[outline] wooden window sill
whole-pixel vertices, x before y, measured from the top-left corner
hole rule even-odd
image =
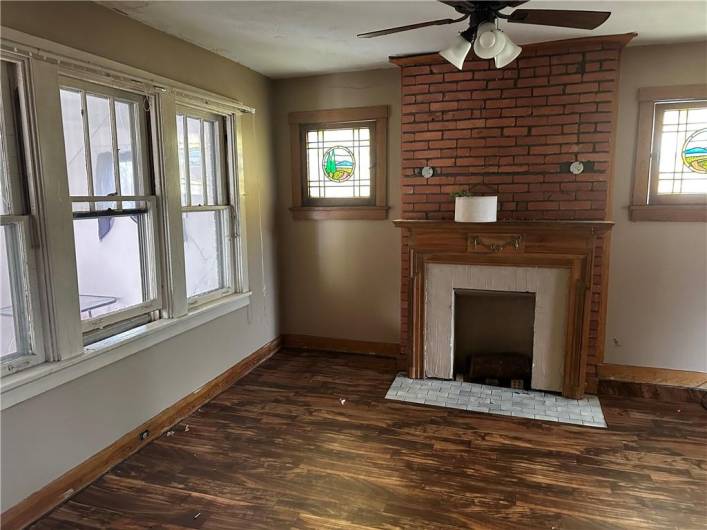
[[[630,221],[663,221],[686,222],[707,222],[707,205],[642,205],[638,206],[629,206]]]
[[[290,208],[294,220],[325,220],[329,219],[348,220],[387,220],[389,207],[385,206],[314,206],[312,207],[294,207]]]

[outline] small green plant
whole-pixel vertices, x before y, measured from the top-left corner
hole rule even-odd
[[[468,187],[465,189],[460,191],[456,191],[451,193],[450,194],[452,198],[465,197],[471,197],[474,195]]]

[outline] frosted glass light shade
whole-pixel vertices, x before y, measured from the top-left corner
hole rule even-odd
[[[474,51],[477,56],[483,59],[490,59],[494,57],[503,50],[507,39],[501,31],[497,30],[494,24],[486,22],[480,25],[478,30],[477,37],[474,42]]]
[[[494,60],[496,68],[502,68],[506,66],[512,62],[521,54],[522,48],[518,46],[514,43],[508,38],[506,38],[506,44],[502,50],[494,57]]]
[[[459,70],[463,69],[464,61],[470,50],[472,45],[465,38],[459,35],[455,41],[451,46],[444,50],[439,52],[441,56],[453,65]]]

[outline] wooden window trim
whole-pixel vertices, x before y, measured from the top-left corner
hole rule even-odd
[[[638,94],[639,106],[638,129],[632,195],[629,209],[631,221],[672,221],[707,222],[707,194],[692,195],[657,196],[657,181],[655,171],[653,146],[657,141],[658,129],[662,123],[659,118],[666,109],[674,107],[673,103],[681,103],[689,105],[701,100],[707,100],[707,85],[692,85],[657,87],[648,87],[640,89]]]
[[[362,107],[295,112],[289,114],[291,153],[292,205],[290,209],[294,220],[324,220],[328,219],[351,220],[385,220],[388,214],[387,197],[387,143],[389,106]],[[339,204],[315,205],[307,204],[304,194],[305,162],[303,155],[304,141],[303,130],[318,126],[329,128],[335,125],[359,124],[363,122],[374,122],[374,133],[371,138],[374,144],[375,167],[372,187],[371,200],[364,203],[360,199],[344,200]]]

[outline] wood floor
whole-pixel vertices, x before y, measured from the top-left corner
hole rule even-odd
[[[660,529],[707,528],[707,412],[697,403],[672,404],[640,399],[601,398],[609,430],[580,427],[387,401],[383,398],[396,370],[391,359],[341,354],[281,352],[175,428],[128,459],[39,522],[34,528],[165,528],[273,529],[290,528],[336,529],[393,528],[448,529],[466,528],[551,529],[655,528]]]

